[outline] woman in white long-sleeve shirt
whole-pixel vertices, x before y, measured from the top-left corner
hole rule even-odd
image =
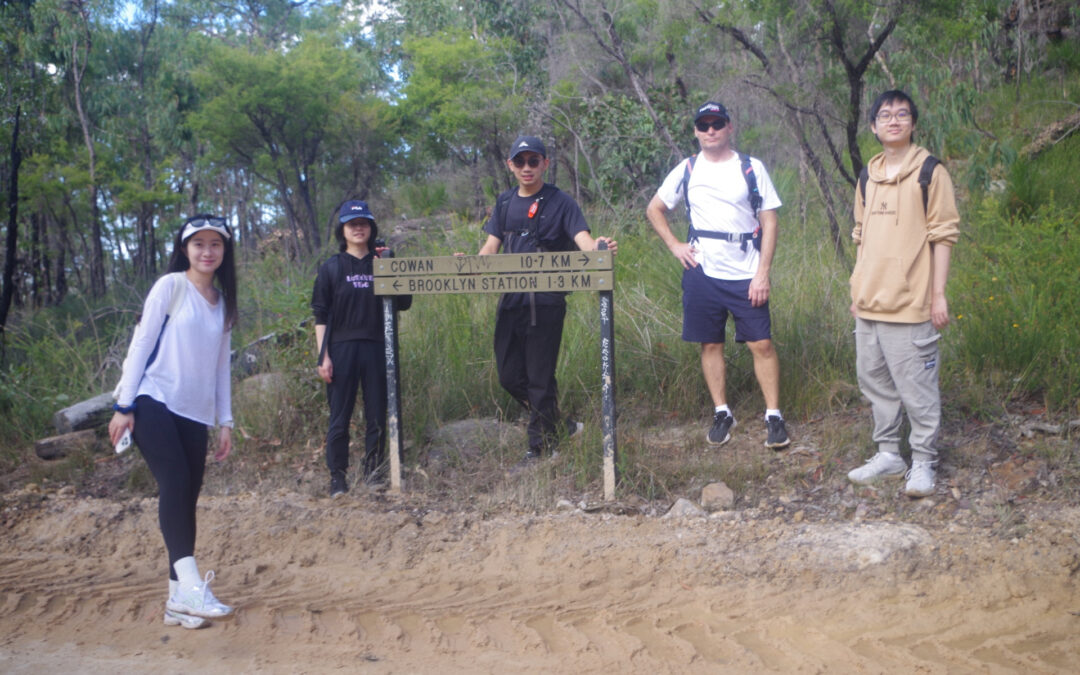
[[[126,358],[109,431],[113,443],[117,443],[129,429],[159,486],[159,522],[169,556],[169,596],[166,604],[165,624],[196,628],[207,625],[207,619],[229,616],[233,609],[219,602],[208,589],[214,572],[201,576],[193,554],[196,535],[196,507],[205,469],[210,425],[220,427],[215,460],[224,460],[232,450],[232,424],[230,377],[230,336],[237,317],[234,245],[226,219],[200,214],[188,219],[176,234],[168,272],[155,283],[144,302],[143,311]]]

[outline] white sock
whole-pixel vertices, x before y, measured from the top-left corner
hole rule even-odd
[[[781,413],[779,409],[767,409],[765,412],[766,421],[769,416],[775,416],[783,419]]]
[[[173,565],[175,571],[178,577],[180,585],[185,588],[189,588],[199,585],[203,580],[199,572],[195,558],[192,556],[187,556],[176,561]]]
[[[169,579],[169,593],[168,597],[171,598],[176,594],[177,589],[179,586],[179,582],[175,580]]]
[[[714,407],[714,414],[722,411],[730,415],[731,414],[729,406],[726,404],[724,404]]]

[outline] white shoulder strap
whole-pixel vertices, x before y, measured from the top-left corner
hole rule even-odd
[[[186,295],[187,285],[186,275],[183,271],[172,274],[172,296],[167,310],[166,315],[170,317],[174,315],[179,308]]]

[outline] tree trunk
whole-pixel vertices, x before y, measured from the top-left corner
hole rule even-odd
[[[91,238],[88,249],[91,296],[100,297],[105,294],[104,256],[96,180],[96,158],[89,120],[82,101],[82,80],[86,66],[85,62],[79,67],[79,51],[78,40],[72,42],[72,73],[75,105],[88,155],[89,195],[91,214]],[[86,51],[88,56],[90,46],[88,34]]]
[[[623,48],[622,38],[616,29],[613,15],[607,6],[605,0],[599,0],[604,32],[608,35],[606,40],[594,23],[585,16],[579,1],[560,0],[563,5],[577,16],[591,34],[603,51],[613,58],[619,65],[628,79],[637,98],[651,119],[656,130],[669,147],[673,155],[682,156],[682,150],[674,140],[666,126],[660,119],[637,72],[632,65]]]
[[[6,247],[3,274],[3,288],[0,297],[0,334],[4,333],[6,326],[6,321],[14,293],[13,285],[15,268],[17,260],[18,226],[18,179],[22,155],[18,145],[20,127],[21,105],[16,106],[10,153],[11,171],[8,194],[9,216],[6,238]]]

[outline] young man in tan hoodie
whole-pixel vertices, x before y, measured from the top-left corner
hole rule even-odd
[[[950,321],[945,291],[952,247],[958,237],[958,216],[951,179],[943,164],[933,167],[930,183],[924,188],[918,180],[929,151],[912,143],[919,110],[908,95],[894,89],[881,94],[870,109],[870,127],[884,148],[868,162],[866,176],[855,189],[853,238],[857,248],[857,261],[851,277],[852,313],[856,321],[857,374],[861,391],[871,401],[877,452],[866,464],[847,473],[851,482],[866,485],[883,478],[906,476],[905,493],[914,498],[934,494],[938,454],[935,446],[940,427],[939,348],[940,332]],[[910,470],[900,455],[901,409],[909,416],[912,459]]]

